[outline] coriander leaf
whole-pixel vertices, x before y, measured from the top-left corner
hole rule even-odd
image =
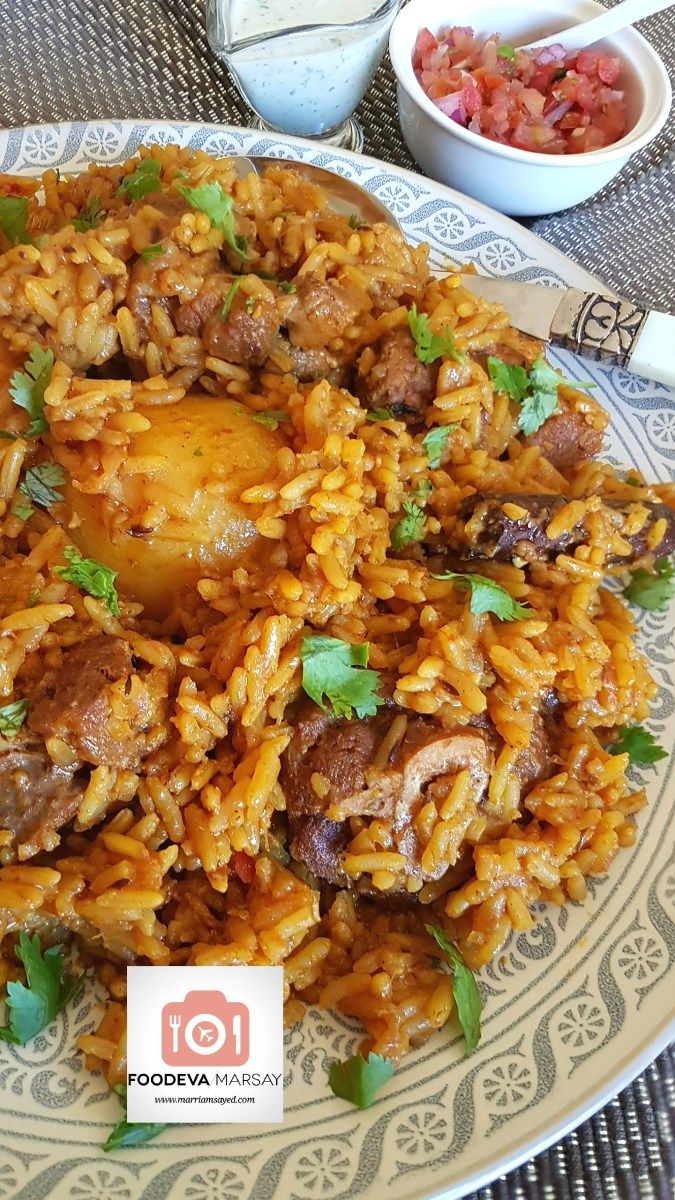
[[[140,251],[140,257],[143,261],[148,262],[154,258],[163,254],[165,250],[163,243],[149,244]]]
[[[91,196],[86,206],[82,208],[78,216],[71,221],[73,228],[79,232],[83,232],[93,229],[102,221],[105,216],[105,210],[100,207],[99,201],[96,196]]]
[[[23,479],[19,484],[19,491],[26,496],[36,504],[46,508],[63,500],[63,495],[54,489],[65,482],[65,473],[62,467],[54,462],[48,461],[27,469]]]
[[[402,505],[403,514],[392,528],[390,536],[391,545],[396,552],[404,548],[408,543],[420,541],[423,535],[425,522],[425,513],[414,501],[404,501]]]
[[[201,457],[203,456],[203,452],[201,448],[197,448],[193,453],[193,457]]]
[[[160,1123],[131,1123],[126,1120],[127,1102],[127,1084],[118,1085],[113,1089],[119,1097],[125,1115],[114,1127],[102,1147],[105,1152],[110,1152],[118,1148],[131,1147],[143,1144],[155,1137],[165,1129],[167,1125]]]
[[[457,427],[456,423],[445,426],[437,426],[430,428],[422,440],[422,445],[428,457],[430,469],[437,469],[440,465],[441,458],[445,449],[446,443],[449,436]]]
[[[226,320],[229,315],[236,292],[240,284],[241,280],[238,278],[233,280],[227,292],[224,297],[220,313],[221,320]]]
[[[264,412],[253,413],[251,419],[270,430],[274,430],[278,429],[280,423],[284,422],[289,420],[288,414],[282,410],[268,410]]]
[[[617,731],[620,735],[617,741],[606,747],[611,755],[628,754],[630,762],[636,764],[647,764],[654,763],[668,756],[668,752],[659,746],[652,734],[639,725],[617,727]]]
[[[53,573],[90,595],[102,600],[112,615],[119,616],[119,602],[114,583],[117,573],[96,560],[83,558],[74,546],[66,545],[61,553],[70,565],[63,567],[53,567]]]
[[[447,938],[439,927],[426,924],[425,928],[447,957],[452,971],[452,988],[458,1019],[464,1035],[466,1056],[471,1054],[478,1044],[481,1035],[480,1018],[482,1003],[479,991],[474,976],[457,947]]]
[[[34,588],[29,591],[26,600],[26,607],[31,608],[35,606],[38,602],[40,597],[39,589]]]
[[[368,223],[356,213],[351,213],[348,219],[349,227],[354,230],[358,230],[368,228]]]
[[[530,394],[522,399],[517,423],[520,430],[527,436],[535,433],[558,408],[558,387],[564,380],[545,361],[540,354],[533,364],[529,374]]]
[[[126,196],[133,201],[140,200],[149,194],[160,190],[160,174],[161,170],[159,161],[154,158],[145,158],[140,161],[133,172],[126,176],[117,189],[117,195]]]
[[[376,408],[366,413],[366,420],[370,422],[382,422],[397,419],[392,410],[387,408]]]
[[[430,481],[422,476],[415,484],[410,493],[415,500],[427,500],[431,494],[433,489]]]
[[[516,52],[514,46],[507,44],[503,44],[497,48],[496,53],[498,57],[511,61],[515,61],[516,57]]]
[[[34,511],[33,506],[29,503],[25,503],[18,501],[11,507],[11,513],[19,519],[23,521],[27,521]]]
[[[275,283],[280,290],[287,294],[295,293],[297,289],[293,284],[280,278],[279,276],[261,271],[255,272],[261,279]]]
[[[247,243],[244,237],[235,233],[234,216],[234,207],[232,197],[224,193],[220,184],[214,180],[196,187],[177,186],[177,190],[191,207],[203,212],[207,215],[212,225],[221,229],[226,243],[243,259],[247,256]]]
[[[626,476],[624,481],[628,486],[636,488],[636,487],[640,487],[643,485],[639,479],[632,476]]]
[[[496,391],[507,395],[514,401],[521,401],[527,393],[529,386],[528,373],[523,367],[509,364],[494,356],[488,356],[487,361],[488,373]]]
[[[631,571],[631,581],[623,590],[624,597],[630,602],[649,611],[664,611],[675,594],[675,582],[672,578],[675,574],[675,568],[667,557],[662,557],[656,561],[653,573],[641,568]]]
[[[454,581],[459,587],[469,589],[471,593],[469,606],[471,614],[492,613],[501,621],[505,621],[525,619],[531,615],[531,610],[518,602],[492,579],[476,574],[466,574],[451,572],[433,575],[434,579]]]
[[[28,199],[24,197],[5,196],[0,198],[0,230],[10,246],[28,242],[27,228],[28,208]]]
[[[62,958],[62,945],[50,946],[42,955],[37,935],[31,938],[22,930],[16,950],[16,955],[24,965],[27,983],[9,982],[6,988],[6,1002],[8,1018],[8,1025],[0,1029],[0,1038],[21,1045],[25,1044],[50,1024],[57,1014],[81,989],[84,975],[74,975],[66,970]]]
[[[416,304],[413,304],[407,314],[408,323],[415,345],[415,352],[419,361],[425,363],[431,363],[444,356],[450,357],[459,362],[464,361],[464,356],[457,351],[452,333],[449,329],[441,336],[434,334],[430,329],[428,316],[424,313],[418,314]]]
[[[0,707],[0,734],[7,738],[13,737],[21,727],[26,717],[28,706],[28,700],[20,700]]]
[[[252,315],[254,311],[256,306],[256,301],[254,296],[248,296],[245,302],[245,310],[248,315]]]
[[[333,1062],[329,1069],[329,1087],[335,1095],[349,1102],[359,1109],[364,1109],[371,1106],[379,1089],[391,1079],[395,1072],[394,1063],[370,1051],[366,1060],[359,1053],[343,1062]]]
[[[44,417],[44,394],[51,380],[54,362],[54,356],[51,350],[46,350],[35,344],[24,364],[24,372],[15,371],[11,377],[9,391],[14,404],[24,409],[32,419],[26,437],[33,437],[48,430],[48,425]]]
[[[368,643],[353,645],[339,639],[323,635],[310,635],[303,638],[300,649],[302,665],[302,685],[305,692],[323,710],[328,711],[322,697],[326,696],[335,715],[351,718],[353,709],[360,719],[375,715],[378,706],[385,702],[375,693],[380,681],[379,672],[367,669],[369,649]]]

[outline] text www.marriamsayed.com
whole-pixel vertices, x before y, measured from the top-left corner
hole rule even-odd
[[[242,1095],[240,1096],[206,1095],[195,1096],[171,1095],[157,1098],[161,1102],[170,1104],[174,1103],[181,1104],[255,1104],[255,1097]]]

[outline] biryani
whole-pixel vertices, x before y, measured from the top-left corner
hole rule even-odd
[[[308,1003],[336,1009],[363,1025],[362,1047],[396,1061],[453,1018],[453,978],[438,941],[477,971],[518,931],[528,930],[540,903],[582,902],[588,878],[606,874],[617,852],[632,845],[644,793],[627,778],[631,735],[647,716],[656,688],[635,639],[635,606],[670,592],[668,555],[675,543],[672,487],[650,485],[599,460],[608,414],[546,365],[540,345],[511,328],[504,310],[470,296],[457,272],[432,277],[425,246],[412,247],[394,229],[334,213],[323,191],[282,165],[241,180],[229,162],[170,146],[74,177],[0,178],[1,533],[0,607],[0,924],[3,982],[21,977],[15,949],[20,933],[38,935],[42,947],[73,942],[110,995],[100,1026],[79,1047],[113,1085],[125,1078],[124,1019],[126,964],[282,964],[288,1021],[300,1020]]]

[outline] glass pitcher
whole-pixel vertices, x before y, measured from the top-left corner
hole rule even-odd
[[[256,126],[292,135],[314,138],[360,150],[363,144],[363,132],[352,114],[370,84],[384,52],[388,33],[402,0],[207,0],[207,36],[214,53],[226,63],[242,95],[257,117]]]

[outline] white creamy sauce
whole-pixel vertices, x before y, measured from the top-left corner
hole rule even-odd
[[[220,48],[246,100],[266,123],[288,134],[311,136],[324,133],[341,125],[351,114],[369,85],[383,51],[395,8],[376,22],[354,28],[353,23],[369,17],[382,6],[382,0],[260,0],[256,3],[246,0],[219,0],[227,12],[232,46]],[[303,25],[312,25],[308,31],[273,37],[269,35]],[[257,40],[252,46],[240,47],[236,44],[249,37]]]

